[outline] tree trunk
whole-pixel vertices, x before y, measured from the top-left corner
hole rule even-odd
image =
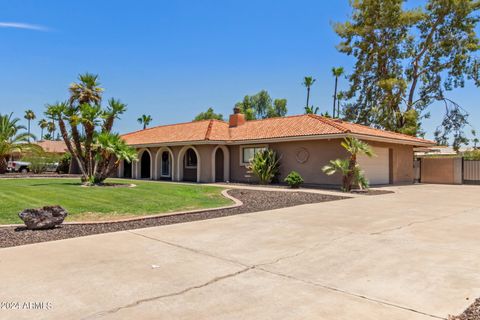
[[[0,174],[5,174],[7,170],[8,165],[5,157],[0,157]]]
[[[335,83],[334,94],[333,99],[334,97],[333,104],[333,113],[332,118],[335,118],[336,101],[337,97],[337,91],[338,81],[338,77],[335,77]]]
[[[309,106],[309,99],[310,91],[310,87],[307,87],[307,95],[306,108],[310,107]]]

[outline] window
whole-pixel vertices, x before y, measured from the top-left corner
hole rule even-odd
[[[185,156],[185,167],[190,168],[196,168],[197,166],[197,156],[194,150],[192,149],[188,149]]]
[[[254,156],[256,153],[267,149],[267,147],[265,146],[250,146],[248,147],[242,147],[242,151],[241,156],[242,156],[241,161],[243,165],[249,164],[250,162],[254,157]]]

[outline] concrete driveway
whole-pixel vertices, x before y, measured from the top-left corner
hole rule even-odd
[[[391,188],[395,193],[381,196],[361,197],[339,201],[308,205],[197,222],[79,238],[12,248],[0,249],[0,302],[36,302],[36,308],[25,309],[25,305],[9,310],[4,304],[0,306],[0,319],[263,319],[421,319],[446,318],[448,314],[460,314],[480,293],[480,186],[417,185]]]

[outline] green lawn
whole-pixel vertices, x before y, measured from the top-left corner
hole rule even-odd
[[[81,187],[79,179],[44,179],[0,179],[0,224],[22,223],[18,216],[19,212],[26,208],[34,208],[49,205],[62,205],[69,213],[67,221],[101,220],[118,219],[146,215],[204,208],[218,207],[231,204],[231,200],[224,198],[221,194],[222,188],[198,185],[184,185],[169,183],[162,183],[132,180],[110,179],[106,182],[133,183],[138,186],[131,188],[93,187]]]

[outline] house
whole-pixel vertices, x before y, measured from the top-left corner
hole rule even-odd
[[[118,177],[145,179],[202,182],[216,182],[220,181],[247,182],[254,180],[247,167],[250,160],[257,151],[267,147],[275,150],[281,158],[280,177],[281,181],[292,170],[299,172],[307,184],[336,185],[340,183],[340,175],[327,176],[320,169],[331,160],[348,156],[340,144],[343,138],[349,136],[356,137],[367,142],[372,146],[376,156],[372,158],[360,157],[359,162],[372,184],[387,184],[412,183],[414,179],[413,165],[414,147],[426,147],[434,145],[434,142],[410,136],[310,114],[250,121],[246,121],[244,116],[237,108],[228,121],[207,120],[154,127],[126,134],[122,136],[126,143],[138,149],[139,161],[130,164],[126,162],[119,164]]]
[[[34,143],[36,144],[42,148],[44,152],[51,154],[62,155],[68,152],[68,148],[63,140],[41,140]]]

